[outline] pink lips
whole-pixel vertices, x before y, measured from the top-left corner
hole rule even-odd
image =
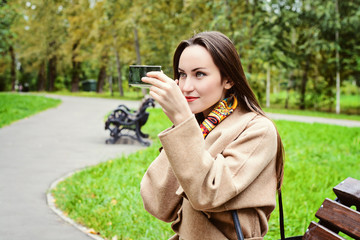
[[[187,96],[185,97],[187,101],[188,102],[192,102],[200,98],[198,97]]]

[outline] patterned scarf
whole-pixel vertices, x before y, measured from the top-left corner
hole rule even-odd
[[[202,131],[204,138],[205,139],[208,134],[223,120],[232,113],[237,106],[238,102],[235,96],[231,96],[231,97],[225,99],[218,103],[218,104],[211,112],[201,124],[200,127]]]

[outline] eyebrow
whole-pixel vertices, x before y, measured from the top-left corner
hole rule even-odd
[[[194,72],[201,69],[207,69],[204,67],[197,67],[199,68],[192,69],[191,72]],[[178,67],[178,70],[183,71],[184,71],[184,70]]]

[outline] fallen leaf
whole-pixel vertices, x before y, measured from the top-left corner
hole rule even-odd
[[[92,229],[88,229],[87,232],[88,233],[97,235],[99,233],[97,232],[93,229],[91,228]]]
[[[116,205],[117,204],[117,200],[116,199],[112,199],[111,202],[112,205]]]

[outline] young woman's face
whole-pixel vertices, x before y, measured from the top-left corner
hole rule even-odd
[[[183,94],[186,98],[192,113],[195,114],[202,112],[205,117],[210,113],[215,104],[222,100],[225,96],[226,90],[231,88],[232,84],[226,78],[222,81],[220,72],[218,68],[215,64],[209,52],[203,47],[198,45],[194,45],[185,48],[180,56],[178,69],[179,73],[179,86]]]

